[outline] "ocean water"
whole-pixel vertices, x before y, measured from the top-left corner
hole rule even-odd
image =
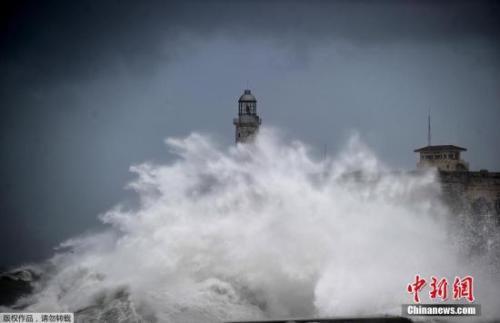
[[[109,226],[105,231],[76,237],[61,244],[59,251],[45,263],[33,267],[44,274],[34,285],[34,293],[18,300],[14,307],[29,311],[75,311],[78,321],[135,322],[216,322],[231,320],[295,317],[400,314],[401,304],[412,302],[412,296],[405,289],[416,275],[448,277],[471,275],[475,277],[475,295],[485,317],[498,317],[498,273],[486,256],[472,259],[466,255],[466,241],[452,224],[456,217],[439,201],[440,187],[432,171],[417,174],[393,171],[387,168],[356,135],[335,155],[317,159],[304,142],[283,140],[273,129],[263,128],[254,144],[222,147],[208,136],[194,133],[184,138],[168,138],[166,148],[177,157],[168,164],[145,163],[131,167],[137,178],[127,186],[136,193],[140,202],[134,207],[117,206],[99,217]]]

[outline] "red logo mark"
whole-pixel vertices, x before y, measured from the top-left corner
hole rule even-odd
[[[425,279],[422,278],[417,274],[415,278],[415,282],[411,284],[408,285],[407,288],[408,293],[413,294],[414,294],[414,302],[419,303],[420,301],[418,293],[422,290],[426,283]]]
[[[468,300],[469,302],[473,302],[474,300],[473,289],[473,277],[469,276],[466,276],[461,279],[459,277],[455,277],[454,283],[453,286],[453,299],[459,299],[464,298]]]
[[[433,276],[431,277],[432,281],[430,285],[431,289],[429,293],[431,299],[435,299],[438,297],[442,299],[444,302],[447,298],[448,288],[448,283],[446,278],[442,278],[442,279],[438,281],[439,280],[435,277]]]

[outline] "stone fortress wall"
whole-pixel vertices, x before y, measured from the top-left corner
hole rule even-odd
[[[486,215],[495,216],[500,225],[500,172],[490,172],[483,170],[481,171],[439,171],[439,177],[442,187],[443,193],[443,197],[452,209],[457,212],[464,211],[472,215]]]

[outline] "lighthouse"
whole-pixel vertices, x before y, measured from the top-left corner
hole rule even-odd
[[[255,97],[248,88],[246,89],[240,97],[238,101],[238,118],[233,119],[233,123],[235,126],[235,143],[243,143],[251,141],[255,138],[259,129],[261,123],[261,119],[257,114],[257,101]]]

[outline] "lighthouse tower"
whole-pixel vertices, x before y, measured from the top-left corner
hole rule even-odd
[[[238,102],[238,117],[233,120],[235,127],[235,139],[236,143],[242,143],[251,141],[256,135],[258,131],[261,121],[260,117],[257,114],[256,105],[257,107],[257,101],[255,97],[248,88],[246,89],[239,99]]]

